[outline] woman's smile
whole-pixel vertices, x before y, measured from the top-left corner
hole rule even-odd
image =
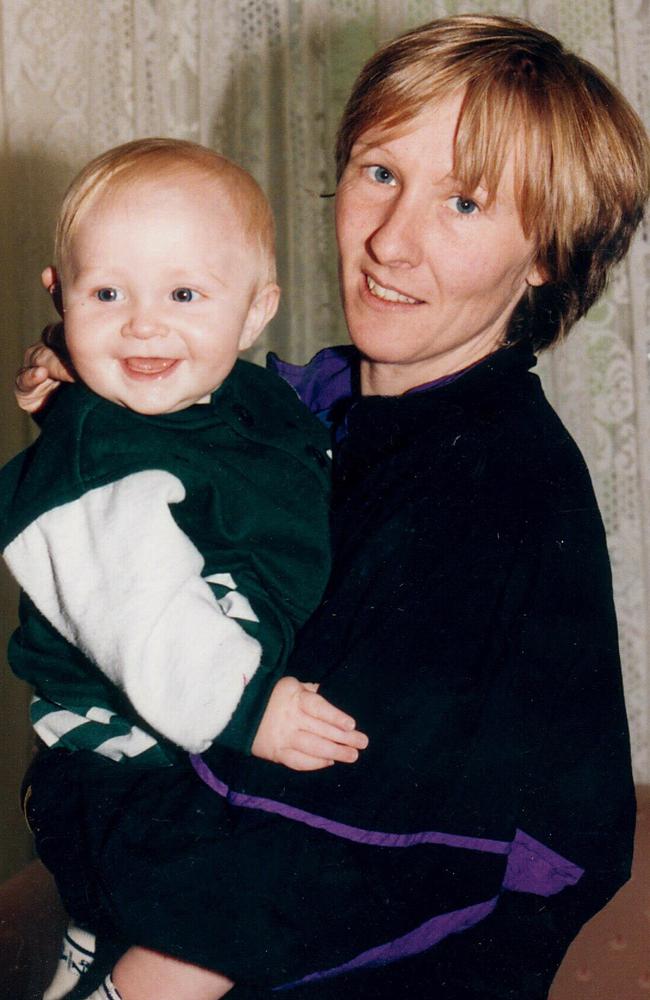
[[[417,305],[421,304],[421,300],[411,297],[403,292],[391,287],[381,284],[368,274],[365,274],[365,281],[367,289],[372,297],[380,300],[385,303],[396,304]]]

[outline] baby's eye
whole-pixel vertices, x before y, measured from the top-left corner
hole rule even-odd
[[[97,290],[95,294],[97,299],[102,302],[108,303],[117,301],[123,299],[123,293],[115,287],[102,287]]]
[[[187,287],[181,287],[174,289],[171,293],[171,297],[175,302],[186,303],[194,301],[199,297],[199,293],[194,290]]]
[[[367,168],[370,178],[377,183],[389,186],[393,186],[396,182],[395,177],[389,169],[381,165],[372,165]]]
[[[457,213],[463,215],[471,215],[481,211],[478,205],[474,200],[460,196],[453,196],[447,200],[447,204]]]

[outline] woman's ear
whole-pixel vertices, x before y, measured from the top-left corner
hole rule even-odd
[[[280,298],[280,287],[274,283],[269,283],[257,292],[249,308],[239,339],[239,350],[244,351],[253,345],[277,311]]]
[[[548,279],[542,264],[538,261],[532,265],[530,270],[526,278],[526,283],[531,287],[538,287],[547,283]]]

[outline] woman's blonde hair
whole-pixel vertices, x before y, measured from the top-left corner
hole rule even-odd
[[[225,190],[241,222],[243,234],[253,247],[259,251],[264,281],[275,281],[275,235],[273,215],[266,197],[257,183],[247,171],[211,149],[188,141],[169,138],[145,138],[131,141],[105,151],[86,165],[72,181],[64,197],[59,214],[55,234],[55,264],[60,271],[68,258],[70,245],[80,220],[93,202],[104,193],[136,185],[141,181],[178,176],[194,171],[219,185],[221,198]]]
[[[644,125],[617,88],[592,65],[565,49],[555,37],[522,20],[497,16],[460,15],[420,26],[384,46],[363,66],[342,117],[337,139],[337,180],[342,175],[354,144],[371,130],[400,133],[424,108],[461,90],[465,92],[456,130],[454,174],[468,197],[481,183],[494,196],[507,153],[515,147],[515,192],[525,234],[534,238],[538,251],[537,265],[547,282],[538,288],[530,288],[515,310],[508,333],[508,342],[529,338],[536,350],[549,346],[565,334],[603,292],[611,267],[625,255],[650,193],[650,147]]]

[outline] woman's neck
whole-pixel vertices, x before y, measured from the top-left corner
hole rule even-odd
[[[428,359],[421,364],[407,364],[403,365],[391,363],[383,364],[362,357],[360,364],[360,386],[362,396],[399,396],[419,387],[428,385],[457,375],[479,363],[493,351],[487,354],[470,359],[451,359],[447,358],[437,364]]]

